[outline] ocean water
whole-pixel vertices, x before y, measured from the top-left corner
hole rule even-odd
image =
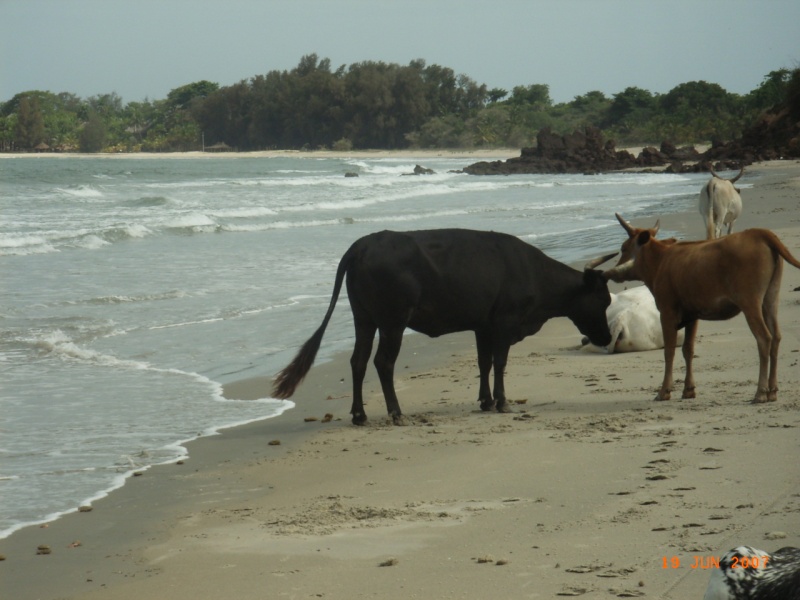
[[[556,259],[569,263],[619,248],[622,231],[613,216],[615,210],[630,218],[694,209],[704,175],[641,174],[477,177],[452,172],[480,159],[336,159],[307,157],[267,158],[196,157],[192,158],[60,157],[0,158],[0,539],[28,524],[45,522],[118,488],[132,472],[185,456],[182,443],[233,425],[273,417],[295,405],[265,396],[255,402],[224,399],[220,386],[234,380],[277,373],[319,324],[328,305],[338,259],[355,239],[373,231],[459,227],[507,232],[537,246]],[[352,324],[344,292],[323,343],[318,361],[352,346]],[[419,163],[437,172],[428,176],[402,176]],[[348,170],[360,173],[358,178],[343,177]]]

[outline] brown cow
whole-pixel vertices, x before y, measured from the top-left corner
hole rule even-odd
[[[714,240],[691,242],[655,239],[659,223],[652,229],[634,228],[617,213],[617,218],[630,237],[622,245],[620,258],[616,267],[605,272],[607,277],[616,281],[642,280],[652,293],[659,309],[664,340],[665,369],[663,382],[655,400],[670,400],[673,383],[672,373],[677,331],[685,326],[685,337],[682,349],[687,369],[682,398],[695,398],[695,389],[692,362],[698,320],[727,320],[742,312],[757,342],[760,366],[757,390],[753,402],[759,403],[777,400],[777,358],[781,338],[777,315],[783,259],[800,270],[800,264],[773,232],[763,229],[750,229]]]

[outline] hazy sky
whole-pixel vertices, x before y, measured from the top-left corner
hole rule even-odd
[[[745,93],[758,86],[769,71],[800,66],[800,0],[54,0],[0,0],[0,103],[27,90],[67,91],[83,98],[116,91],[125,102],[164,99],[170,90],[203,79],[225,86],[269,71],[293,69],[303,55],[314,53],[331,61],[332,68],[370,60],[406,65],[415,58],[450,68],[492,88],[511,90],[516,85],[548,84],[553,101],[562,102],[596,89],[610,96],[632,85],[662,94],[681,83],[699,80],[717,83],[730,92]]]

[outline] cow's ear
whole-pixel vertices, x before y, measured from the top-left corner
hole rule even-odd
[[[650,231],[648,230],[643,230],[639,232],[636,240],[637,246],[641,247],[649,242],[651,238]]]

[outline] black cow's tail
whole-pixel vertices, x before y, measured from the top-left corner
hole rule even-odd
[[[291,397],[299,384],[303,381],[313,364],[327,326],[334,310],[342,285],[343,280],[352,260],[352,248],[342,258],[338,266],[331,300],[329,307],[321,325],[305,343],[290,364],[277,375],[273,385],[273,398],[284,399]]]

